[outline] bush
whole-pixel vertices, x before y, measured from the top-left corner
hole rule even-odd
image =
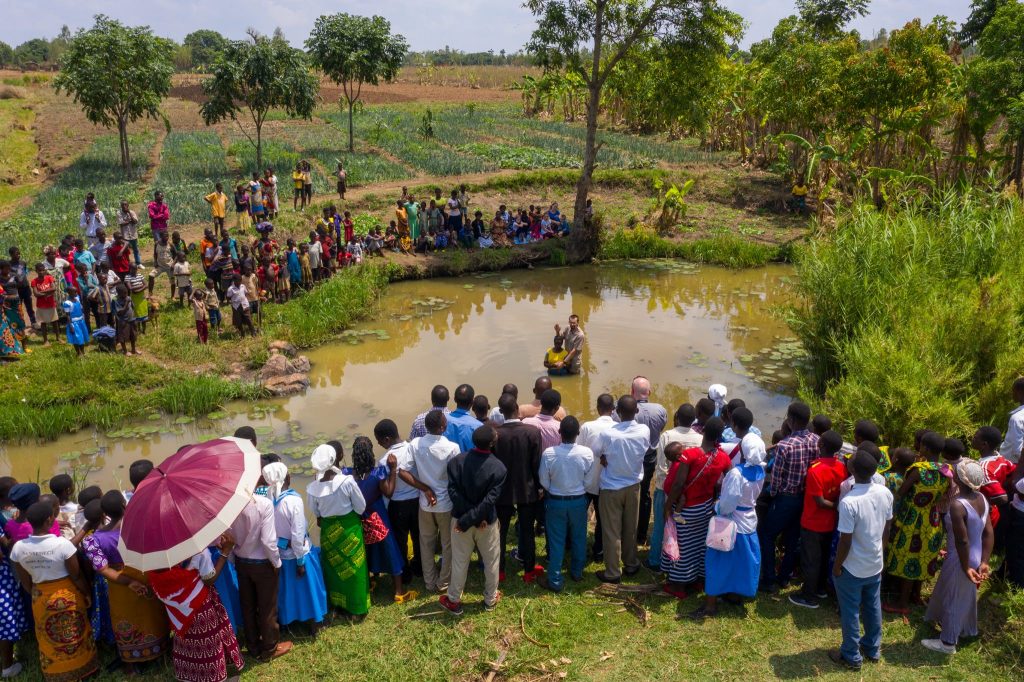
[[[779,248],[755,243],[730,235],[723,235],[694,241],[674,242],[661,237],[651,228],[641,225],[631,229],[622,229],[605,234],[599,254],[599,258],[606,259],[681,258],[692,262],[714,264],[737,268],[761,266],[773,261],[782,260],[783,253]]]

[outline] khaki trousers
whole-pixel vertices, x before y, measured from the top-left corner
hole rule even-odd
[[[448,587],[448,599],[455,602],[461,601],[473,549],[476,548],[484,564],[485,583],[484,592],[484,602],[489,605],[496,603],[499,579],[500,531],[497,521],[483,529],[473,527],[463,532],[456,532],[456,520],[453,518],[451,525],[452,567],[451,580]]]
[[[610,578],[620,578],[622,569],[620,565],[620,559],[625,568],[632,572],[640,567],[637,551],[637,529],[639,514],[640,482],[622,489],[614,490],[601,490],[599,496],[599,506],[602,529],[602,538],[605,561],[605,575]]]
[[[435,512],[425,511],[420,507],[418,516],[419,524],[419,543],[423,578],[427,591],[434,592],[447,589],[450,582],[452,570],[452,552],[451,537],[452,533],[451,512]],[[436,571],[435,554],[438,538],[440,539],[442,564],[440,572]]]

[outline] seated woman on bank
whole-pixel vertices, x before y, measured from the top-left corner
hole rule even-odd
[[[552,230],[558,233],[562,232],[564,219],[561,213],[557,202],[553,202],[550,206],[547,215],[551,225]]]
[[[549,375],[556,376],[564,376],[570,373],[565,361],[569,351],[564,349],[564,339],[560,335],[553,338],[553,346],[546,351],[544,359],[544,365],[547,370]]]
[[[383,247],[393,251],[397,251],[397,246],[399,234],[395,221],[391,221],[391,223],[387,229],[383,239]]]

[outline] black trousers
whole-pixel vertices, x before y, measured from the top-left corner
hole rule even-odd
[[[801,527],[800,536],[800,563],[803,582],[801,592],[803,597],[809,600],[817,601],[816,594],[825,592],[828,584],[828,563],[831,550],[832,532],[816,532]]]
[[[496,509],[500,526],[499,530],[501,551],[499,566],[500,572],[505,570],[507,552],[506,551],[508,532],[511,526],[511,519],[514,514],[518,513],[517,536],[519,559],[523,562],[526,571],[532,570],[536,565],[536,545],[535,524],[543,503],[537,502],[514,505],[497,505]]]
[[[637,544],[642,545],[646,544],[652,509],[651,485],[656,466],[656,459],[652,458],[649,463],[646,456],[643,466],[643,478],[641,484],[640,493],[638,523],[637,528]]]
[[[1018,588],[1024,589],[1024,513],[1011,506],[1007,507],[1008,516],[1000,519],[1000,525],[1008,524],[1006,548],[1007,578],[1008,582]]]
[[[403,582],[411,581],[413,575],[422,575],[422,566],[420,558],[418,517],[419,511],[419,501],[417,497],[410,500],[391,500],[388,506],[388,513],[395,538],[399,546],[399,551],[403,560]],[[408,556],[408,546],[410,536],[412,540],[413,552],[413,560],[410,564]]]
[[[599,496],[587,493],[588,504],[593,506],[596,522],[594,537],[593,549],[592,554],[595,560],[603,555],[603,544],[602,527],[599,508]]]
[[[33,296],[30,287],[19,287],[18,290],[19,297],[26,310],[30,323],[34,325],[36,322],[36,318],[33,303]]]
[[[280,639],[280,632],[278,622],[278,575],[269,561],[254,563],[236,561],[240,606],[246,643],[249,653],[255,657],[267,657],[275,651]]]

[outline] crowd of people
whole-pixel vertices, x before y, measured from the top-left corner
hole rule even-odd
[[[229,664],[243,667],[237,636],[260,662],[288,654],[292,647],[280,630],[306,623],[313,634],[335,618],[358,623],[371,611],[371,580],[390,575],[395,603],[412,602],[422,593],[439,595],[440,607],[457,617],[464,613],[467,575],[482,565],[484,611],[501,607],[501,585],[519,571],[524,582],[554,592],[577,589],[589,559],[603,563],[595,579],[612,585],[647,568],[664,576],[663,590],[680,599],[703,594],[702,603],[689,616],[697,621],[716,616],[721,608],[799,584],[787,597],[794,608],[815,609],[833,599],[841,617],[842,639],[830,658],[851,670],[881,657],[883,610],[906,615],[935,576],[924,619],[937,625],[938,635],[921,641],[930,650],[953,655],[961,638],[978,635],[978,587],[994,575],[989,562],[1001,555],[999,571],[1010,584],[1024,588],[1024,467],[1018,465],[1024,438],[1024,377],[1013,384],[1014,409],[1005,438],[996,427],[981,427],[969,443],[922,429],[912,444],[883,446],[878,427],[868,419],[856,423],[850,443],[804,403],[791,402],[784,421],[765,443],[751,410],[717,383],[693,404],[680,404],[671,414],[653,399],[650,380],[636,376],[626,396],[599,395],[589,420],[567,414],[549,376],[541,376],[523,401],[515,384],[505,385],[495,407],[468,384],[432,389],[429,408],[413,420],[407,439],[392,419],[379,420],[371,436],[356,436],[348,456],[338,440],[320,444],[310,454],[315,476],[301,495],[281,457],[265,452],[258,488],[227,532],[170,576],[167,571],[143,573],[125,564],[117,549],[121,523],[133,492],[89,487],[77,493],[69,475],[54,476],[44,496],[36,484],[0,478],[5,561],[0,562],[0,668],[5,679],[21,671],[13,649],[34,620],[41,665],[46,679],[78,680],[98,669],[97,647],[111,646],[127,670],[170,652],[178,680],[223,681]],[[169,589],[190,577],[202,599],[189,605],[191,619],[183,617],[181,592]],[[128,469],[133,488],[155,472],[152,461],[139,460]],[[319,528],[319,547],[308,536],[307,514]],[[256,431],[244,426],[234,434],[257,445]],[[545,537],[546,561],[538,559],[537,537]],[[590,541],[590,512],[596,524]]]
[[[261,325],[260,311],[263,304],[284,303],[342,269],[388,253],[423,254],[450,249],[499,248],[562,237],[570,232],[570,223],[555,203],[510,211],[502,204],[486,222],[482,210],[473,210],[466,185],[452,190],[447,200],[437,188],[432,199],[420,200],[403,187],[388,227],[371,226],[365,235],[357,234],[352,214],[328,204],[306,238],[277,240],[273,223],[280,211],[277,176],[270,167],[235,189],[233,198],[237,220],[236,234],[227,225],[229,198],[220,182],[204,199],[210,205],[212,224],[197,243],[188,243],[178,231],[170,231],[171,211],[161,192],[156,191],[145,212],[153,240],[152,263],[144,265],[139,245],[140,218],[127,201],[121,201],[113,229],[91,192],[86,196],[79,221],[80,235],[66,234],[58,244],[44,246],[39,263],[26,262],[18,246],[10,247],[8,260],[0,260],[0,292],[4,309],[0,321],[0,359],[16,359],[24,353],[28,332],[39,333],[42,346],[64,338],[80,355],[94,341],[101,350],[137,354],[136,341],[162,303],[154,288],[162,276],[169,282],[169,300],[192,309],[198,342],[207,343],[211,331],[219,336],[229,307],[230,321],[239,336],[257,334]],[[309,162],[301,160],[293,174],[293,210],[300,211],[311,205],[313,193]],[[339,199],[345,199],[347,173],[339,163],[337,177]]]

